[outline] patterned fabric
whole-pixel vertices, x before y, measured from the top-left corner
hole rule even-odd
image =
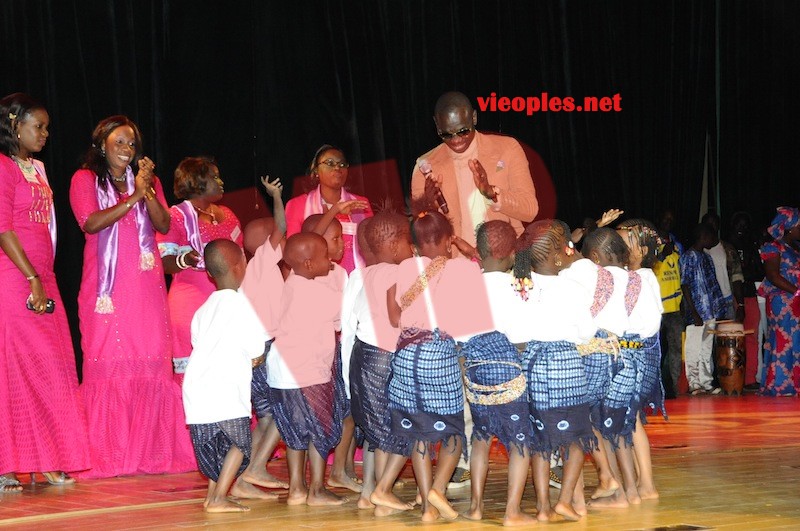
[[[637,379],[642,370],[637,367],[637,349],[621,347],[620,356],[612,362],[612,375],[607,394],[602,404],[601,411],[602,424],[599,428],[604,438],[610,441],[615,448],[618,446],[620,436],[624,437],[626,446],[632,446],[632,434],[635,427],[636,416],[639,410],[635,410],[637,394]],[[642,341],[639,336],[626,336],[620,341],[621,345]]]
[[[237,478],[245,470],[250,461],[252,440],[249,417],[227,420],[209,424],[195,424],[189,425],[189,429],[195,457],[201,473],[208,478],[217,482],[223,465],[224,460],[231,448],[235,446],[243,453],[244,457],[236,474]]]
[[[595,352],[581,358],[585,372],[587,381],[587,396],[590,408],[590,418],[594,427],[600,430],[602,403],[608,392],[610,385],[614,360],[620,354],[612,355],[602,352]],[[604,330],[597,330],[596,338],[602,340],[608,339],[610,337],[617,337]]]
[[[353,349],[350,368],[351,396],[351,408],[354,421],[363,431],[370,448],[378,448],[386,451],[386,445],[389,435],[388,395],[387,390],[391,373],[391,361],[392,353],[363,342],[356,337]]]
[[[424,441],[432,444],[458,437],[465,443],[463,410],[464,397],[460,366],[453,338],[438,330],[403,329],[398,342],[398,349],[391,362],[392,374],[388,389],[389,406],[391,421],[390,452],[409,456],[415,441]]]
[[[470,383],[486,386],[496,386],[502,389],[508,387],[509,383],[520,377],[524,378],[517,349],[504,334],[495,331],[473,337],[462,346],[461,353],[464,358],[465,378]],[[496,405],[482,405],[470,401],[469,405],[474,425],[473,438],[489,442],[494,435],[510,452],[513,447],[520,452],[530,445],[531,425],[528,416],[528,405],[527,392],[523,392],[522,395],[510,402]]]
[[[642,284],[641,277],[634,271],[628,271],[628,283],[626,287],[625,298],[625,303],[627,314],[630,316],[635,306],[641,292]]]
[[[273,417],[286,446],[295,450],[306,450],[312,443],[320,455],[325,456],[334,448],[341,438],[342,430],[342,422],[336,422],[335,393],[333,381],[322,384],[295,389],[272,389],[274,401]]]
[[[704,322],[713,319],[724,318],[727,310],[724,298],[718,283],[712,258],[704,252],[700,252],[690,248],[680,259],[680,266],[683,284],[688,286],[695,308]],[[688,310],[685,317],[687,325],[694,323],[691,314]]]
[[[2,289],[0,300],[0,442],[0,472],[64,470],[70,472],[90,468],[90,463],[85,414],[78,388],[75,360],[67,317],[53,270],[54,254],[53,240],[48,225],[54,219],[51,215],[51,192],[44,179],[43,167],[39,168],[38,177],[26,178],[12,159],[0,153],[0,233],[14,229],[21,246],[39,277],[47,296],[55,300],[55,313],[38,315],[26,309],[26,301],[31,292],[31,284],[6,254],[0,249],[0,285]]]
[[[590,309],[593,319],[603,309],[613,293],[614,287],[614,282],[612,274],[609,271],[602,267],[598,267],[597,273],[598,273],[594,296],[593,303]]]
[[[632,350],[634,362],[636,367],[636,392],[632,409],[642,413],[640,417],[643,424],[647,423],[646,416],[648,412],[656,413],[660,410],[664,418],[668,419],[665,407],[664,390],[661,375],[661,354],[660,333],[648,338],[641,338],[642,347]]]
[[[789,207],[779,207],[776,214],[767,230],[772,237],[776,240],[782,239],[784,237],[785,231],[789,230],[800,223],[800,209]]]
[[[334,382],[335,404],[335,412],[338,419],[343,420],[351,415],[351,400],[348,398],[343,377],[342,366],[341,342],[337,340],[334,361],[332,368],[332,381]]]
[[[173,381],[172,344],[165,279],[161,260],[156,260],[152,270],[141,271],[139,267],[140,250],[136,216],[130,211],[118,221],[118,255],[115,284],[114,314],[95,313],[98,281],[98,235],[85,233],[84,261],[78,302],[83,360],[83,378],[80,388],[86,410],[92,468],[77,477],[98,478],[137,474],[175,473],[197,470],[182,404],[181,388]],[[79,170],[73,175],[70,191],[70,202],[76,219],[82,228],[91,214],[99,210],[96,194],[95,176],[90,170]],[[158,201],[166,205],[160,181],[154,181]]]
[[[259,419],[271,414],[274,402],[271,389],[267,381],[267,364],[263,363],[253,368],[251,384],[251,398],[256,416]],[[265,343],[265,354],[268,355],[274,338]]]
[[[800,394],[800,298],[781,290],[766,279],[759,288],[759,294],[765,296],[768,330],[767,338],[764,344],[764,364],[767,369],[762,376],[760,394],[768,396],[795,396]],[[776,241],[763,246],[760,253],[763,260],[778,258],[780,275],[796,286],[800,286],[800,252],[781,241]]]
[[[423,272],[419,276],[412,286],[401,296],[401,310],[406,310],[428,286],[429,280],[437,276],[444,268],[447,262],[447,257],[439,256],[432,260]]]
[[[548,457],[555,451],[561,449],[566,457],[570,444],[578,444],[586,453],[596,447],[597,440],[591,431],[587,381],[582,361],[575,344],[564,341],[545,342],[530,341],[522,355],[522,361],[528,382],[529,410],[530,419],[533,424],[532,433],[531,450]]]

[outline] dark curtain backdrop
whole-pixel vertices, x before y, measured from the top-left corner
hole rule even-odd
[[[496,92],[498,96],[622,96],[622,113],[479,113],[479,129],[509,133],[538,151],[551,172],[558,196],[558,216],[572,224],[612,207],[624,208],[626,214],[654,218],[661,208],[674,208],[683,235],[698,217],[707,135],[711,140],[712,182],[720,181],[722,217],[744,207],[763,224],[776,204],[799,204],[793,130],[798,113],[792,99],[799,45],[795,27],[800,3],[732,1],[438,1],[406,0],[290,2],[179,0],[5,0],[0,6],[3,74],[0,78],[0,94],[22,90],[45,102],[51,116],[51,138],[42,154],[56,193],[60,233],[57,268],[69,314],[74,321],[83,239],[68,206],[69,180],[87,146],[93,126],[105,116],[124,112],[140,124],[147,154],[154,159],[169,196],[174,168],[185,155],[215,155],[229,191],[252,186],[260,174],[289,178],[302,174],[317,146],[327,141],[342,146],[353,164],[396,159],[406,190],[414,159],[438,143],[431,117],[435,99],[446,90],[461,90],[474,99]]]

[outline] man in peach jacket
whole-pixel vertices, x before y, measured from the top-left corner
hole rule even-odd
[[[485,134],[476,131],[477,113],[466,96],[458,92],[447,92],[436,101],[433,119],[442,144],[418,158],[412,174],[411,191],[412,201],[424,203],[445,213],[452,222],[456,235],[475,246],[475,230],[481,222],[496,219],[509,221],[519,235],[523,230],[523,222],[532,222],[538,211],[538,204],[527,159],[518,141],[506,136]]]

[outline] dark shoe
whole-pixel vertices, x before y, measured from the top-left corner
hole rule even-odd
[[[549,475],[549,486],[557,489],[561,489],[562,483],[561,474],[558,472],[562,472],[561,467],[557,467],[556,469],[551,469]]]

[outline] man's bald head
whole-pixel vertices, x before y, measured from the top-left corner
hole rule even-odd
[[[442,94],[437,100],[434,110],[434,114],[435,116],[447,114],[454,111],[465,110],[471,114],[473,108],[469,99],[467,96],[460,92],[453,91]]]

